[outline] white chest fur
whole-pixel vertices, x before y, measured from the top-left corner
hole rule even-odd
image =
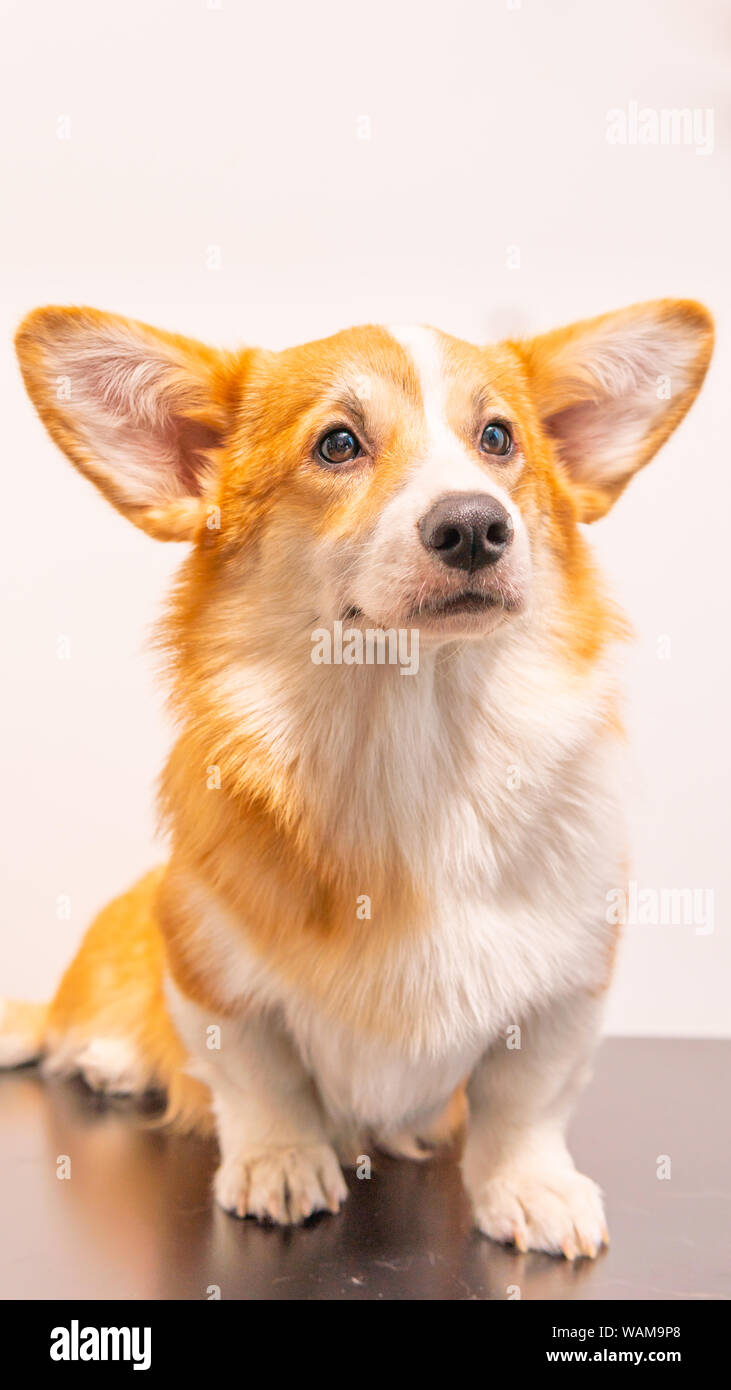
[[[549,655],[519,634],[494,650],[491,664],[478,647],[455,652],[451,671],[428,655],[415,679],[402,677],[398,671],[312,669],[300,686],[274,673],[272,689],[258,685],[259,727],[269,728],[280,758],[292,749],[292,764],[311,793],[310,814],[321,835],[344,855],[390,851],[413,866],[428,906],[415,931],[384,936],[375,968],[363,969],[363,938],[354,932],[322,997],[288,981],[247,945],[245,923],[233,922],[202,882],[191,882],[187,893],[205,943],[205,957],[222,997],[273,1011],[283,1020],[331,1113],[387,1128],[440,1104],[486,1048],[508,1029],[567,990],[598,987],[605,973],[611,929],[606,920],[607,891],[618,884],[623,845],[616,783],[617,744],[600,725],[609,676],[598,669],[593,682],[569,682]],[[238,689],[251,719],[252,683]],[[361,1027],[359,1019],[387,1019],[385,1028]],[[268,694],[277,720],[263,718]]]
[[[551,812],[530,827],[529,843],[494,884],[495,845],[486,853],[483,882],[476,884],[474,866],[442,875],[434,884],[429,920],[413,935],[398,937],[382,954],[379,971],[362,973],[356,936],[331,985],[332,1007],[278,976],[247,944],[240,928],[202,884],[191,884],[189,891],[205,941],[206,959],[217,974],[217,986],[232,1003],[243,1000],[282,1019],[332,1115],[388,1130],[440,1105],[490,1044],[568,990],[599,986],[605,973],[611,930],[606,921],[606,892],[618,882],[621,838],[614,806],[596,788],[605,782],[609,750],[601,742],[584,751],[553,793]],[[390,1019],[388,1038],[362,1029],[337,1004],[342,998],[358,999],[370,1006],[360,1011]]]

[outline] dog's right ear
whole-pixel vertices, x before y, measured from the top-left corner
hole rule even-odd
[[[17,332],[16,347],[26,388],[51,437],[118,510],[151,535],[168,540],[193,540],[204,522],[215,477],[217,452],[224,443],[233,411],[233,395],[240,358],[208,348],[192,339],[171,335],[138,322],[91,309],[47,307],[31,312]]]

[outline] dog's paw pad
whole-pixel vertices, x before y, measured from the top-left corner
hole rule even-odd
[[[262,1221],[285,1225],[298,1225],[315,1213],[323,1211],[337,1212],[347,1196],[347,1188],[335,1153],[327,1144],[271,1149],[235,1158],[225,1158],[215,1177],[214,1188],[217,1201],[227,1211],[241,1218],[250,1216]]]
[[[483,1182],[473,1196],[475,1225],[485,1234],[497,1241],[514,1244],[519,1251],[538,1250],[561,1255],[570,1260],[583,1256],[595,1258],[603,1244],[608,1244],[608,1234],[600,1190],[592,1180],[573,1169],[546,1173],[510,1171],[495,1174]]]

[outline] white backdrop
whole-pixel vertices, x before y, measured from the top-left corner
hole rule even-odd
[[[710,1],[454,0],[276,2],[21,0],[2,4],[2,259],[0,358],[3,410],[4,578],[4,921],[0,941],[0,993],[44,997],[51,989],[93,911],[165,852],[154,839],[153,790],[169,735],[144,642],[181,551],[148,540],[111,511],[50,444],[24,395],[9,343],[18,319],[39,302],[87,302],[228,345],[248,340],[278,347],[360,321],[426,321],[473,340],[530,331],[653,296],[680,294],[702,298],[717,314],[718,350],[703,394],[678,433],[592,536],[637,630],[626,676],[637,786],[631,804],[637,881],[642,887],[714,889],[715,929],[639,925],[628,928],[607,1022],[612,1032],[712,1035],[728,1031],[729,899],[728,532],[731,504],[727,446],[729,431],[729,13]],[[634,101],[659,122],[664,108],[696,112],[696,135],[680,125],[668,144],[610,143],[606,136]]]

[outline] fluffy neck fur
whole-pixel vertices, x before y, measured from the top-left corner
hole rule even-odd
[[[323,884],[348,894],[368,891],[369,882],[407,879],[425,895],[445,881],[484,892],[518,869],[537,816],[549,809],[557,820],[566,795],[567,771],[616,717],[610,623],[598,654],[590,663],[574,663],[536,608],[484,640],[421,648],[419,672],[406,678],[396,666],[316,666],[310,659],[312,629],[324,620],[309,610],[306,585],[292,586],[288,603],[275,588],[248,581],[249,603],[234,627],[224,576],[218,599],[213,584],[197,584],[197,559],[191,558],[166,625],[166,641],[173,650],[173,694],[183,731],[163,779],[162,804],[177,843],[212,865],[222,836],[246,858],[270,859],[275,850]],[[221,786],[208,790],[206,770],[213,768]]]

